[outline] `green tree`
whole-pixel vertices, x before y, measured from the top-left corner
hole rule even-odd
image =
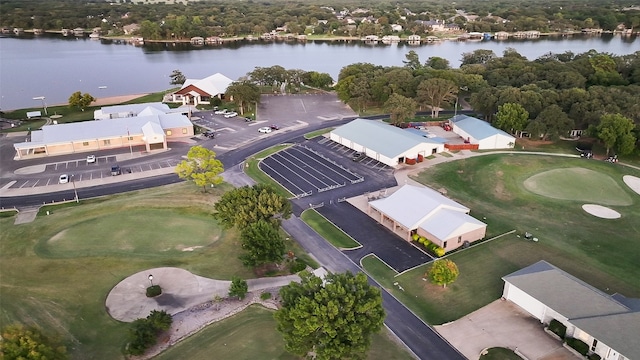
[[[455,83],[449,80],[437,78],[433,78],[422,81],[418,86],[417,93],[418,101],[430,105],[432,118],[438,118],[440,109],[444,102],[455,100],[459,89]]]
[[[405,56],[406,60],[403,60],[404,65],[408,68],[412,70],[412,71],[419,70],[422,68],[422,64],[420,62],[419,56],[414,50],[410,50]]]
[[[453,283],[457,278],[459,274],[459,271],[456,265],[453,261],[446,259],[441,259],[433,262],[432,266],[431,266],[426,275],[433,284],[442,285],[446,288],[447,285]]]
[[[172,316],[164,310],[160,311],[156,310],[152,310],[146,319],[151,325],[155,329],[161,331],[166,331],[171,327],[172,323]]]
[[[398,125],[404,122],[408,119],[414,117],[417,110],[417,103],[412,99],[401,95],[394,92],[384,104],[385,111],[390,114],[391,123],[397,126]]]
[[[615,149],[618,154],[623,155],[631,153],[634,149],[636,141],[635,135],[633,133],[635,126],[632,120],[625,117],[619,114],[605,114],[600,118],[600,122],[596,129],[598,138],[602,140],[607,149],[607,156],[611,148]]]
[[[277,329],[283,335],[286,350],[299,356],[308,356],[313,353],[316,359],[363,359],[370,344],[370,336],[381,329],[385,317],[380,290],[368,284],[366,276],[361,272],[354,276],[349,272],[341,274],[328,274],[323,280],[305,271],[301,271],[301,283],[293,282],[279,290],[283,305],[274,315],[278,324]]]
[[[180,178],[188,181],[192,181],[198,186],[202,186],[205,193],[207,185],[219,185],[223,180],[219,174],[223,172],[224,168],[222,162],[216,158],[216,152],[199,145],[191,148],[188,153],[186,159],[182,161],[176,166],[175,171]]]
[[[76,91],[70,96],[68,100],[69,107],[76,107],[84,111],[92,102],[96,100],[95,98],[88,93],[83,94],[82,95],[80,91]]]
[[[450,69],[450,64],[448,60],[440,57],[435,56],[433,57],[429,57],[427,61],[426,62],[426,66],[436,70],[445,70]]]
[[[479,49],[472,52],[463,53],[463,57],[462,59],[461,66],[473,64],[486,64],[492,59],[496,58],[496,54],[491,50]]]
[[[134,320],[131,324],[131,328],[129,330],[129,340],[126,348],[126,352],[131,355],[140,355],[144,354],[146,350],[157,343],[157,338],[160,333],[169,329],[173,321],[171,315],[164,311],[152,310],[147,317]]]
[[[186,78],[181,71],[176,69],[177,70],[173,70],[172,74],[170,76],[171,81],[170,82],[171,85],[183,85],[186,80]]]
[[[238,105],[241,115],[245,114],[244,113],[246,104],[257,104],[260,99],[260,91],[259,87],[255,84],[249,81],[242,81],[238,82],[233,82],[227,87],[226,94],[228,96],[232,99],[232,101]]]
[[[261,220],[272,222],[274,226],[278,225],[281,218],[288,219],[291,214],[291,203],[284,197],[275,192],[271,186],[263,184],[258,184],[250,187],[246,186],[234,189],[225,193],[214,205],[215,213],[212,215],[226,228],[236,227],[241,230],[248,226]]]
[[[236,297],[241,300],[245,297],[248,291],[248,285],[246,281],[236,276],[233,276],[231,282],[228,295],[231,297]]]
[[[245,250],[245,254],[241,255],[240,258],[245,266],[256,266],[268,263],[279,263],[282,259],[282,257],[285,252],[285,243],[277,228],[270,222],[263,220],[259,220],[256,222],[248,225],[242,230],[241,235],[242,248]]]
[[[517,134],[525,128],[529,119],[529,114],[520,104],[512,103],[506,103],[498,107],[495,124],[499,128],[506,131]]]
[[[533,133],[544,138],[547,138],[555,140],[562,136],[566,135],[574,126],[574,122],[566,115],[558,105],[551,105],[543,110],[536,118],[536,120],[539,124],[539,128],[534,127]]]
[[[17,324],[9,325],[2,329],[0,343],[0,358],[7,359],[41,360],[41,359],[56,360],[68,359],[65,347],[57,344],[46,336],[38,329]]]

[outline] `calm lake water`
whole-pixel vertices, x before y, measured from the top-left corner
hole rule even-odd
[[[65,103],[74,91],[87,92],[98,98],[111,96],[162,91],[171,87],[169,76],[173,70],[178,69],[188,78],[203,78],[219,71],[234,80],[245,75],[256,67],[279,65],[287,69],[300,69],[329,73],[336,81],[341,68],[349,64],[365,62],[386,66],[403,66],[404,55],[412,49],[418,53],[422,62],[433,56],[446,57],[454,67],[459,66],[462,53],[480,49],[491,49],[499,56],[506,48],[513,48],[531,60],[549,52],[560,53],[567,51],[582,53],[591,49],[618,55],[629,54],[640,50],[639,37],[623,38],[619,36],[604,35],[600,37],[577,36],[570,38],[543,37],[537,40],[520,40],[469,42],[447,41],[432,45],[411,46],[403,43],[391,45],[367,45],[361,42],[331,42],[309,41],[305,43],[262,42],[244,42],[221,46],[209,46],[197,48],[181,44],[157,44],[150,46],[138,47],[122,42],[106,41],[50,36],[20,38],[10,37],[0,38],[0,109],[7,110],[41,106],[42,101],[32,98],[44,96],[47,105]]]

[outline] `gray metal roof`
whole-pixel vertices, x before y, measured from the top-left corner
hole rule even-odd
[[[123,105],[105,106],[100,109],[103,114],[131,113],[135,115],[140,113],[147,108],[153,108],[158,110],[162,112],[162,113],[166,113],[170,110],[169,106],[160,102],[152,102],[148,103],[132,104]]]
[[[386,198],[375,200],[369,203],[372,207],[389,216],[406,228],[412,230],[419,227],[443,240],[487,225],[467,215],[468,208],[442,195],[433,189],[409,185],[405,185]]]
[[[450,119],[455,125],[459,127],[474,138],[478,140],[486,139],[495,135],[501,135],[509,137],[514,139],[516,138],[502,130],[495,128],[486,121],[465,115],[457,115]]]
[[[32,131],[32,142],[20,143],[14,145],[15,149],[26,148],[31,148],[35,145],[48,145],[60,143],[76,142],[89,140],[104,139],[127,136],[143,135],[142,127],[149,122],[157,124],[153,128],[156,132],[158,128],[164,129],[193,126],[187,117],[181,114],[153,115],[78,122],[43,126],[42,130]]]
[[[422,143],[437,144],[442,144],[380,121],[360,119],[356,119],[333,130],[332,133],[361,145],[368,149],[372,150],[385,156],[392,159],[402,155],[405,152]]]
[[[573,324],[630,359],[640,359],[640,343],[637,338],[640,333],[640,312],[631,309],[618,301],[613,297],[593,287],[545,261],[540,261],[534,264],[503,277],[504,281],[510,283],[565,317]]]

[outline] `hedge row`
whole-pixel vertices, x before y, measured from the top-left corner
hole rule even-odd
[[[563,339],[565,338],[566,330],[566,326],[562,324],[562,323],[555,319],[553,319],[549,324],[548,329],[552,332],[559,336],[562,340]]]
[[[581,340],[569,337],[565,339],[565,340],[567,344],[568,345],[574,349],[579,353],[585,356],[586,356],[589,351],[589,346]]]
[[[421,244],[425,247],[427,251],[434,255],[438,257],[442,257],[445,253],[445,249],[435,244],[424,237],[417,234],[413,234],[412,236],[412,240],[417,242]]]

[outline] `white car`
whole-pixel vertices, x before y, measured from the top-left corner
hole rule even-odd
[[[225,118],[230,118],[238,116],[238,113],[236,112],[230,112],[224,115]]]
[[[272,131],[273,130],[269,127],[262,127],[258,129],[258,132],[263,133],[271,133]]]
[[[96,156],[94,155],[88,155],[86,160],[87,164],[91,164],[96,162]]]
[[[69,176],[66,174],[61,174],[59,178],[59,184],[65,184],[69,182]]]
[[[226,109],[220,109],[222,110],[218,110],[214,112],[214,114],[221,115],[225,114],[229,111]]]

